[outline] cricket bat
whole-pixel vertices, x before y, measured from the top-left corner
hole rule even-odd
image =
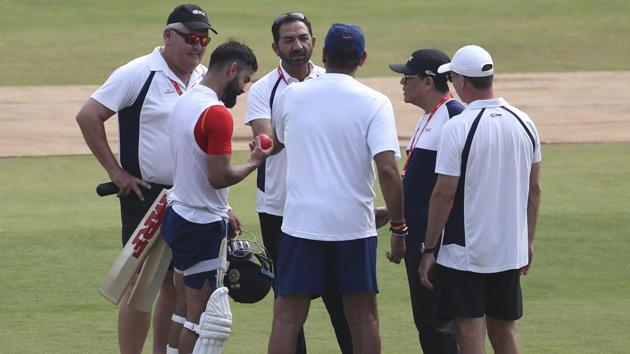
[[[158,294],[172,258],[172,254],[170,249],[166,243],[160,235],[155,235],[156,240],[149,252],[128,300],[128,305],[140,311],[149,313]]]
[[[159,238],[159,228],[162,222],[167,206],[167,190],[162,190],[131,236],[129,240],[115,261],[106,277],[103,281],[99,289],[99,293],[109,301],[115,304],[119,303],[123,295],[131,280],[143,263],[149,251]]]

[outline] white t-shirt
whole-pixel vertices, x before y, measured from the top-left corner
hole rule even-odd
[[[139,169],[142,179],[150,182],[168,185],[173,184],[173,162],[171,157],[167,121],[175,100],[179,97],[175,85],[183,92],[195,86],[202,79],[206,72],[206,68],[202,65],[197,66],[191,75],[187,86],[172,72],[161,54],[162,47],[156,47],[151,54],[137,58],[114,71],[104,84],[93,93],[91,97],[112,111],[117,112],[119,119],[120,149],[120,157],[121,163],[126,170],[132,170]],[[152,80],[143,103],[139,112],[133,112],[132,106],[138,97],[152,71],[156,72]]]
[[[528,262],[528,242],[527,209],[531,165],[541,161],[540,141],[535,125],[527,114],[510,105],[503,98],[473,101],[460,115],[448,121],[443,127],[437,158],[436,173],[460,177],[460,183],[464,183],[463,193],[458,192],[445,230],[437,262],[449,268],[480,273],[493,273],[524,267]],[[466,154],[465,147],[471,129],[473,131],[466,164],[462,164],[462,156]],[[475,122],[479,116],[478,124],[475,130]],[[466,173],[462,173],[463,165]]]
[[[208,87],[203,85],[199,85],[183,95],[175,104],[169,119],[169,128],[171,137],[172,155],[175,163],[174,184],[168,196],[168,202],[175,212],[188,221],[201,224],[211,223],[228,217],[228,188],[214,189],[208,181],[208,152],[204,151],[208,146],[208,136],[216,133],[211,131],[215,126],[227,127],[219,132],[221,139],[213,139],[217,141],[231,142],[233,120],[231,115],[219,100],[216,93]],[[231,154],[231,144],[229,148],[217,147],[223,151],[219,154]],[[201,128],[198,124],[203,124],[205,128]]]
[[[286,195],[286,152],[283,150],[278,153],[267,158],[264,170],[259,169],[257,174],[262,174],[257,177],[257,193],[256,212],[282,216]],[[252,85],[248,92],[247,109],[245,120],[246,125],[257,119],[265,119],[272,120],[272,126],[274,125],[270,100],[274,87],[276,87],[273,99],[274,111],[276,103],[286,87],[291,84],[299,82],[299,80],[290,76],[279,63],[278,68],[274,69]],[[326,70],[309,62],[310,70],[309,76],[305,80],[321,76]]]
[[[417,123],[409,142],[407,146],[407,150],[411,150],[415,148],[433,151],[437,151],[441,134],[442,127],[451,117],[448,106],[450,101],[456,101],[452,98],[440,105],[432,116],[430,112],[424,114]],[[427,121],[430,116],[431,120],[427,122]]]
[[[287,88],[278,103],[278,110],[274,110],[276,133],[280,142],[284,143],[287,154],[287,193],[282,231],[294,237],[328,241],[341,241],[376,236],[373,210],[374,194],[373,186],[375,177],[373,163],[373,156],[385,151],[393,151],[400,158],[399,148],[392,104],[386,96],[362,84],[349,75],[341,74],[323,74],[319,79],[291,85]]]

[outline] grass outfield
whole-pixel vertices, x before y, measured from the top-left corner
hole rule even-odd
[[[97,198],[93,187],[106,177],[93,157],[89,156],[34,158],[0,158],[0,193],[3,197],[0,213],[0,255],[4,266],[0,269],[0,353],[116,353],[116,309],[99,296],[96,290],[119,251],[118,207],[116,198]],[[526,315],[518,324],[519,339],[524,353],[627,353],[630,343],[627,334],[630,330],[630,284],[628,280],[630,245],[627,239],[630,220],[630,144],[544,145],[543,197],[533,271],[523,282]],[[403,266],[386,263],[383,255],[388,238],[382,238],[380,244],[378,274],[380,285],[379,305],[384,353],[418,352],[417,337],[412,323]],[[271,318],[271,297],[256,305],[234,305],[234,334],[227,343],[225,353],[265,353]],[[306,330],[310,353],[334,353],[336,348],[331,329],[320,300],[313,303]],[[232,189],[231,202],[248,230],[259,231],[254,210],[254,177]],[[234,160],[243,161],[246,155],[239,151]]]
[[[281,0],[257,1],[235,0],[217,2],[197,1],[208,11],[210,20],[220,33],[209,46],[210,51],[219,42],[235,37],[251,45],[259,57],[261,73],[278,64],[270,49],[271,40],[270,25],[275,16],[286,11],[303,11],[314,23],[314,32],[319,39],[314,56],[315,61],[319,63],[324,36],[332,22],[352,22],[361,25],[366,31],[369,58],[360,76],[393,76],[386,64],[404,60],[412,50],[422,47],[440,47],[450,54],[463,45],[473,43],[488,47],[500,72],[535,72],[629,70],[630,42],[626,39],[630,33],[630,2],[626,0],[527,0],[416,1],[402,0],[327,0],[304,2]],[[5,0],[0,2],[0,32],[0,66],[4,70],[1,85],[32,85],[95,84],[103,82],[113,69],[133,58],[147,53],[162,41],[161,32],[168,14],[178,2],[170,0],[100,0],[90,1],[68,0],[41,1],[29,0],[15,1]]]

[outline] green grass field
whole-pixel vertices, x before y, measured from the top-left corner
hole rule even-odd
[[[492,52],[498,72],[544,72],[630,70],[629,0],[480,0],[439,2],[399,0],[297,1],[235,1],[199,2],[221,34],[209,45],[209,51],[232,36],[251,45],[258,57],[261,75],[278,63],[271,51],[270,25],[275,16],[286,11],[302,11],[311,19],[318,39],[313,59],[319,63],[324,36],[331,22],[354,22],[366,31],[369,59],[360,76],[393,76],[386,64],[405,61],[411,51],[423,47],[438,47],[450,54],[463,45],[476,42]],[[0,257],[5,265],[0,268],[0,353],[116,353],[116,307],[101,298],[95,290],[120,250],[118,204],[116,198],[97,198],[93,187],[107,177],[92,156],[31,158],[0,158]],[[630,353],[630,277],[630,244],[627,240],[630,220],[630,143],[550,145],[543,146],[543,198],[533,272],[523,280],[525,316],[517,325],[523,353]],[[0,0],[0,48],[1,86],[101,84],[112,70],[133,58],[145,54],[161,43],[161,32],[167,15],[178,2],[162,0],[148,1]],[[387,263],[383,257],[388,238],[381,239],[379,251],[379,305],[384,354],[419,352],[417,336],[413,325],[403,267]],[[234,305],[235,332],[227,343],[225,353],[265,353],[271,320],[271,298],[256,305]],[[310,354],[333,354],[337,348],[324,308],[319,300],[313,303],[306,329]],[[232,189],[231,202],[248,230],[259,232],[254,207],[254,177]],[[241,162],[246,156],[238,151],[234,159]],[[144,353],[151,352],[149,341]]]
[[[0,344],[0,353],[116,353],[116,308],[98,295],[96,289],[119,251],[118,207],[116,198],[98,198],[93,187],[106,178],[94,158],[86,156],[34,158],[0,158],[0,193],[3,197],[0,228],[0,253],[3,265],[0,269]],[[628,280],[630,245],[627,239],[630,218],[630,144],[587,144],[547,145],[543,147],[543,197],[533,271],[523,280],[525,316],[518,324],[519,340],[524,353],[627,353],[630,343],[627,334],[630,330],[630,284]],[[418,352],[417,339],[411,318],[403,266],[389,265],[381,255],[378,267],[380,287],[379,304],[384,353],[398,354]],[[257,305],[233,305],[235,319],[234,334],[227,343],[225,353],[265,353],[271,318],[271,302],[269,297]],[[306,328],[310,353],[335,353],[336,345],[320,300],[314,302]],[[249,230],[259,232],[254,208],[254,177],[231,189],[230,202]],[[383,255],[388,238],[381,238],[379,254]],[[241,162],[246,155],[239,151],[234,159]]]
[[[369,58],[360,76],[393,76],[386,64],[404,61],[413,50],[423,47],[438,47],[452,55],[456,49],[466,44],[481,44],[493,54],[499,72],[535,72],[629,70],[630,42],[626,39],[630,30],[630,2],[623,0],[527,0],[482,0],[437,2],[424,0],[353,0],[341,1],[327,0],[304,2],[281,0],[259,1],[233,0],[216,2],[202,1],[197,2],[208,11],[210,20],[220,33],[210,45],[210,51],[220,42],[233,36],[251,45],[258,56],[262,74],[278,63],[270,48],[271,41],[270,26],[276,15],[287,11],[302,11],[310,18],[319,41],[314,54],[315,61],[319,62],[325,33],[332,22],[353,22],[365,28]],[[168,14],[178,2],[162,0],[113,0],[103,1],[58,0],[50,1],[28,0],[17,1],[3,0],[0,4],[0,65],[3,69],[2,85],[97,84],[103,82],[113,69],[138,56],[146,54],[162,41],[161,34]]]

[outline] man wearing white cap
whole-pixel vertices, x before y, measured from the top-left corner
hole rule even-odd
[[[533,244],[541,191],[539,180],[541,155],[539,138],[535,125],[527,114],[512,106],[504,98],[494,98],[493,85],[494,64],[489,53],[479,46],[469,45],[458,50],[450,63],[440,66],[438,73],[450,72],[453,85],[460,98],[469,105],[457,118],[449,121],[443,126],[437,157],[436,170],[438,179],[430,201],[428,222],[420,270],[421,283],[430,288],[434,286],[427,276],[435,265],[435,287],[438,311],[442,317],[455,319],[458,341],[461,353],[484,353],[485,327],[494,350],[498,353],[519,353],[515,333],[515,321],[522,316],[522,301],[519,276],[528,274],[533,254]],[[431,252],[444,232],[437,261]]]

